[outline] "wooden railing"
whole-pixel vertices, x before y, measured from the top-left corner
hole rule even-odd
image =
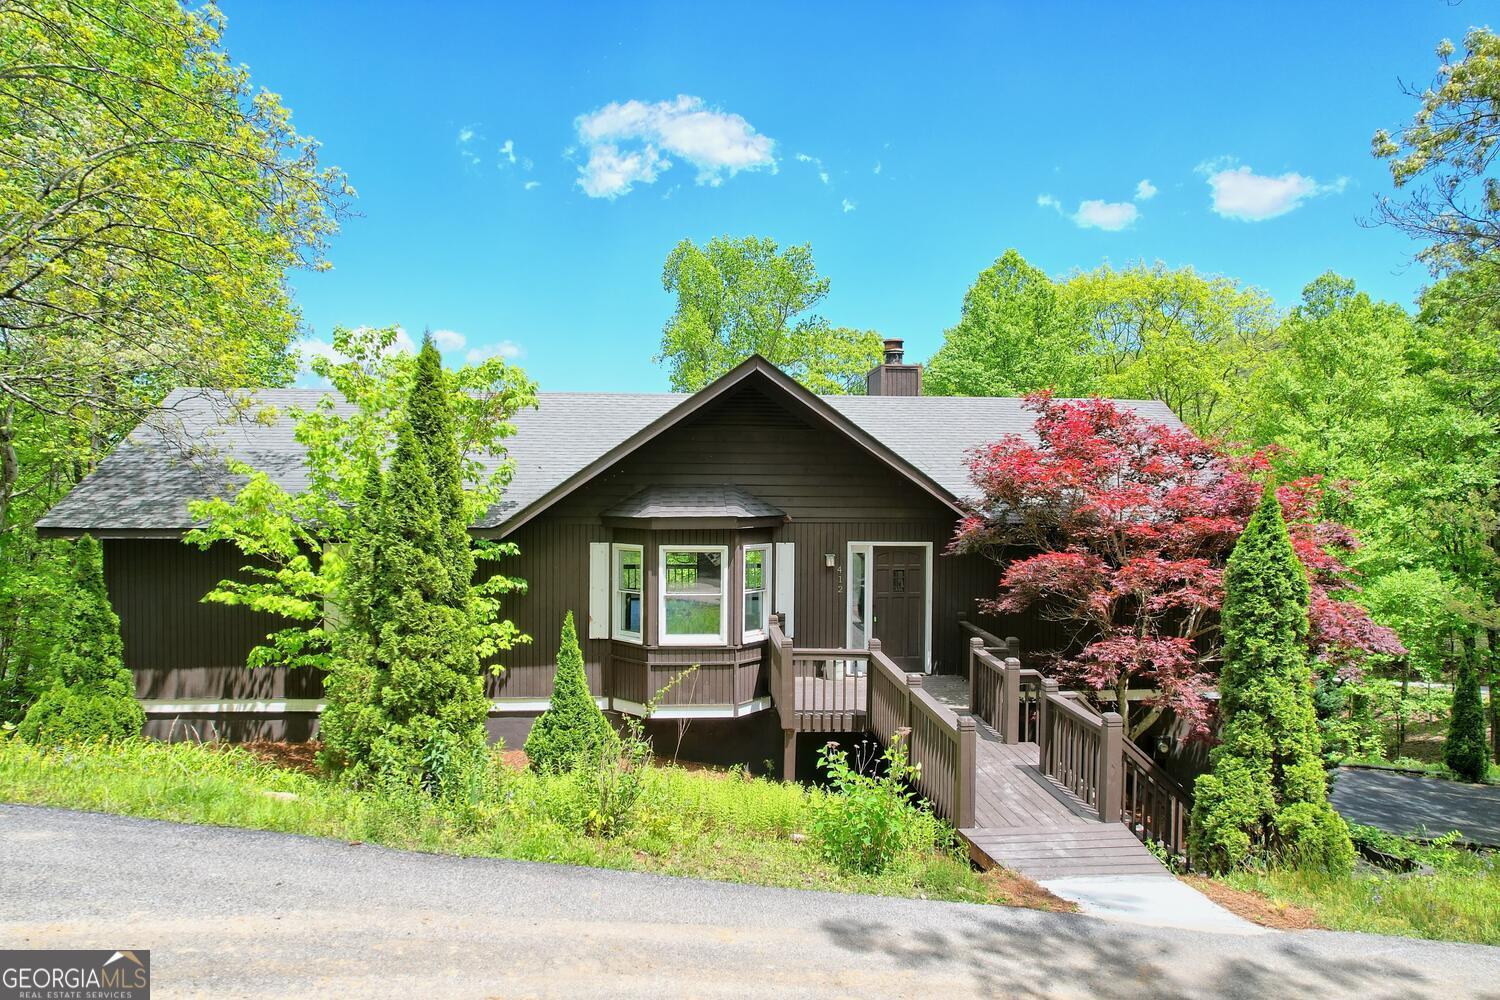
[[[1121,818],[1121,785],[1123,745],[1123,721],[1118,713],[1108,712],[1097,715],[1073,698],[1059,692],[1056,681],[1046,677],[1042,682],[1039,729],[1039,765],[1042,772],[1095,811],[1103,822],[1115,822]]]
[[[1132,742],[1126,738],[1123,744],[1124,753],[1122,779],[1122,820],[1144,843],[1159,842],[1172,854],[1181,856],[1186,854],[1188,823],[1192,805],[1191,794]]]
[[[980,637],[970,639],[970,711],[997,731],[1005,743],[1036,742],[1042,674],[1035,670],[1022,668],[1018,657],[1012,656],[1001,659],[986,648]]]
[[[769,616],[767,643],[767,657],[769,664],[769,689],[773,704],[777,711],[781,728],[785,731],[796,731],[795,683],[792,640],[782,632],[780,615],[773,614]]]
[[[919,792],[932,804],[935,813],[961,828],[974,826],[975,785],[975,724],[973,718],[956,714],[922,689],[923,674],[902,672],[881,650],[879,640],[870,640],[868,721],[878,739],[887,744],[900,733],[907,734],[910,762],[918,771],[916,783]]]

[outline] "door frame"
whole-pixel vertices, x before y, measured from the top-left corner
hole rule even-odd
[[[934,543],[927,541],[850,541],[846,543],[845,578],[845,596],[855,593],[856,583],[853,577],[853,555],[856,550],[865,550],[866,581],[863,612],[865,621],[872,624],[871,605],[873,597],[873,586],[869,577],[874,568],[874,549],[878,547],[903,547],[923,549],[925,586],[924,595],[924,629],[923,672],[928,674],[932,672],[933,556]],[[849,601],[845,599],[843,610],[846,623],[845,648],[854,648],[853,624]]]

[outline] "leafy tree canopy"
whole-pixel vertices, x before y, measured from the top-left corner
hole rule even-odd
[[[446,415],[424,411],[420,402],[408,421],[430,437],[420,442],[429,459],[442,459],[436,482],[440,481],[449,566],[459,566],[470,543],[466,528],[494,505],[514,472],[503,443],[515,430],[509,419],[521,408],[536,405],[535,385],[522,371],[495,358],[447,372],[408,354],[392,353],[396,329],[335,330],[333,340],[341,359],[314,358],[311,368],[333,387],[316,405],[290,410],[296,440],[305,448],[306,490],[289,494],[267,472],[236,462],[230,470],[244,479],[235,496],[203,499],[189,505],[194,518],[205,523],[184,538],[200,548],[227,541],[249,558],[238,579],[222,580],[204,599],[211,602],[244,606],[290,621],[251,653],[250,665],[327,666],[330,639],[323,623],[328,602],[336,601],[348,545],[359,530],[354,518],[372,469],[383,467],[407,414],[406,399],[419,381],[440,390],[447,403]],[[512,647],[521,637],[513,624],[500,617],[500,599],[523,584],[497,572],[477,584],[476,647],[485,659]],[[515,552],[513,543],[488,541],[471,543],[479,557],[494,561]],[[261,420],[276,419],[280,415],[264,407],[256,412]],[[447,443],[429,439],[445,433]]]
[[[833,326],[813,311],[829,293],[829,280],[818,275],[809,245],[794,245],[782,250],[773,240],[761,237],[734,238],[723,236],[711,239],[705,248],[685,239],[669,254],[663,269],[663,288],[677,296],[677,307],[664,328],[660,354],[654,360],[668,366],[674,391],[696,392],[754,354],[759,354],[817,393],[858,392],[866,375],[881,359],[882,343],[878,333]]]

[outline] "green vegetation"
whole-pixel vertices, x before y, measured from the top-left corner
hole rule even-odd
[[[862,392],[865,376],[882,358],[882,340],[876,332],[836,327],[812,311],[828,295],[830,280],[819,276],[808,244],[781,248],[769,237],[713,237],[704,248],[684,239],[672,250],[663,267],[662,288],[678,297],[675,311],[665,326],[657,362],[667,364],[674,391],[696,392],[754,354],[759,354],[817,393]]]
[[[39,1],[0,5],[0,194],[4,221],[0,249],[0,608],[0,720],[17,722],[50,681],[43,675],[67,622],[38,609],[58,609],[71,573],[65,546],[37,538],[33,524],[175,387],[237,388],[287,384],[295,373],[290,351],[301,322],[288,277],[293,270],[325,267],[324,250],[353,194],[341,172],[320,167],[316,142],[294,130],[289,111],[222,48],[223,16],[212,6],[185,7],[174,0]]]
[[[52,746],[80,742],[120,740],[140,735],[145,715],[135,698],[133,675],[124,665],[119,621],[109,601],[104,580],[100,545],[93,537],[85,535],[73,544],[73,584],[56,613],[63,624],[60,637],[53,650],[47,676],[50,684],[27,712],[18,729],[21,736],[30,742]]]
[[[1453,845],[1451,836],[1426,845],[1357,825],[1351,829],[1355,842],[1393,858],[1400,868],[1411,862],[1431,868],[1433,873],[1387,871],[1362,862],[1352,878],[1309,869],[1246,869],[1223,875],[1221,881],[1232,887],[1313,910],[1322,926],[1332,929],[1500,945],[1500,853],[1481,854]]]
[[[1275,491],[1269,486],[1228,561],[1222,615],[1224,662],[1220,677],[1221,742],[1211,751],[1211,771],[1196,780],[1189,855],[1195,865],[1220,873],[1255,859],[1323,870],[1332,875],[1348,874],[1354,857],[1345,822],[1328,803],[1305,647],[1308,626],[1308,583],[1292,545]]]
[[[476,644],[471,593],[474,559],[467,534],[468,519],[446,377],[435,345],[427,338],[422,345],[389,469],[381,478],[379,507],[372,503],[378,473],[371,466],[355,517],[374,521],[352,527],[362,554],[352,561],[339,592],[350,604],[350,618],[335,631],[339,653],[332,661],[333,682],[329,686],[325,762],[354,782],[413,783],[438,791],[466,778],[485,751],[488,702]]]
[[[1471,657],[1465,656],[1461,661],[1453,695],[1453,703],[1448,732],[1444,747],[1444,763],[1456,774],[1467,781],[1482,782],[1487,777],[1490,761],[1487,746],[1478,672]]]
[[[995,878],[978,875],[950,842],[906,845],[879,874],[847,873],[825,861],[816,844],[792,836],[807,829],[827,792],[730,773],[691,772],[675,767],[644,767],[633,821],[607,837],[589,834],[590,818],[600,802],[578,774],[545,775],[490,760],[466,789],[435,796],[410,788],[361,788],[267,765],[240,748],[134,740],[107,746],[84,746],[56,752],[0,738],[0,800],[108,812],[186,822],[297,833],[425,851],[631,869],[766,885],[979,902],[1013,903]],[[934,827],[944,839],[952,832]]]
[[[569,610],[563,623],[550,707],[537,718],[525,742],[525,750],[532,767],[541,772],[560,773],[574,770],[579,764],[595,764],[620,755],[619,740],[596,703],[589,689],[582,654],[578,643],[573,613]]]
[[[825,858],[843,872],[878,875],[915,847],[930,845],[941,838],[940,824],[928,809],[917,807],[911,787],[918,773],[909,763],[903,734],[896,734],[884,752],[873,774],[851,766],[849,754],[833,742],[820,749],[819,762],[833,794],[820,797],[812,817],[812,832]]]

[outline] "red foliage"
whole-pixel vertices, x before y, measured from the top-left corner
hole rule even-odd
[[[1108,400],[1059,401],[1044,393],[1028,397],[1026,406],[1036,413],[1034,441],[1014,434],[973,452],[970,473],[982,496],[972,515],[961,520],[950,551],[984,553],[1002,562],[1018,549],[1034,553],[1006,564],[996,599],[980,602],[987,611],[1015,614],[1037,606],[1049,617],[1071,623],[1081,639],[1073,648],[1055,651],[1056,663],[1066,679],[1094,688],[1122,690],[1135,677],[1160,692],[1151,707],[1171,707],[1197,736],[1207,733],[1209,710],[1204,698],[1218,657],[1217,614],[1223,598],[1223,566],[1259,499],[1270,453],[1234,456],[1186,431],[1154,423]],[[1394,633],[1372,622],[1360,607],[1335,595],[1352,587],[1344,558],[1357,544],[1350,529],[1317,517],[1324,486],[1316,480],[1301,480],[1279,487],[1278,495],[1312,591],[1309,646],[1313,655],[1345,669],[1371,654],[1399,655],[1403,651]]]

